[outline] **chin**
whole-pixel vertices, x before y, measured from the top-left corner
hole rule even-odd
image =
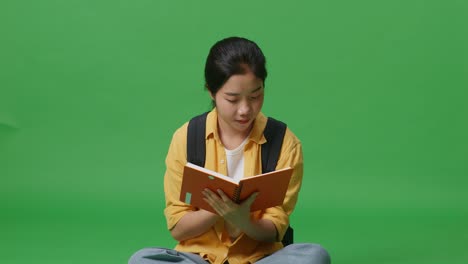
[[[248,132],[249,132],[252,127],[252,122],[250,122],[246,124],[237,124],[237,126],[236,127],[238,131],[243,133]]]

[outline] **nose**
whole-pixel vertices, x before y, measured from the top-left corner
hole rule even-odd
[[[247,100],[242,100],[239,106],[238,111],[239,115],[244,116],[249,115],[252,109],[251,103]]]

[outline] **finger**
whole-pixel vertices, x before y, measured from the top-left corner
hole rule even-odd
[[[213,195],[206,191],[202,191],[204,197],[202,198],[206,201],[204,202],[207,202],[213,209],[218,202],[219,204],[219,201],[217,201],[217,197],[214,196],[216,195]]]
[[[247,200],[245,200],[243,204],[245,204],[249,206],[251,206],[257,197],[259,193],[257,192],[253,193],[252,196],[251,194]]]
[[[207,198],[211,200],[219,200],[219,196],[215,193],[209,189],[204,189],[202,192],[203,195]]]
[[[205,196],[204,197],[203,199],[211,206],[215,209],[215,207],[217,208],[221,207],[219,205],[224,202],[218,197],[220,196],[217,195],[212,191],[208,189],[204,189],[201,193]]]
[[[223,200],[214,192],[208,189],[206,189],[202,191],[202,192],[205,197],[205,201],[211,205],[218,213],[222,211],[224,207],[226,207],[227,204],[228,203]],[[230,201],[228,197],[227,199]]]
[[[209,189],[207,188],[206,188],[201,192],[206,196],[215,196],[215,193]]]
[[[222,211],[221,213],[219,206],[216,203],[211,200],[207,198],[203,198],[204,201],[211,206],[216,213],[216,214],[221,215]]]
[[[232,202],[232,201],[222,190],[218,189],[217,191],[219,195],[224,202]]]

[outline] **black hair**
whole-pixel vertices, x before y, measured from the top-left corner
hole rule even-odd
[[[258,78],[262,80],[264,85],[267,76],[266,61],[264,54],[255,42],[241,37],[230,37],[219,41],[212,46],[208,55],[205,66],[205,88],[214,96],[218,91],[232,75],[240,74],[244,74],[250,71]]]

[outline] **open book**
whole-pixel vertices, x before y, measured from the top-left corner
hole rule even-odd
[[[219,188],[236,203],[240,203],[246,199],[255,192],[259,193],[251,207],[251,211],[260,210],[275,206],[282,205],[286,194],[293,169],[287,168],[241,179],[239,182],[227,176],[221,174],[196,165],[191,163],[187,163],[184,168],[183,178],[180,197],[181,201],[199,208],[216,213],[209,204],[204,201],[202,192],[206,187],[216,193]]]

